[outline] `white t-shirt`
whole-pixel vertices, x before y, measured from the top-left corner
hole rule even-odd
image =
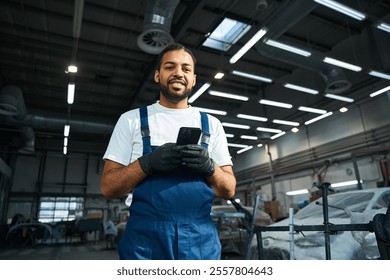
[[[148,106],[148,120],[152,146],[160,146],[166,143],[175,143],[180,127],[197,127],[201,128],[201,119],[199,110],[195,108],[191,107],[184,109],[172,109],[161,106],[158,102]],[[139,109],[134,109],[122,114],[116,124],[106,151],[103,158],[111,160],[126,166],[140,157],[143,151],[143,145],[140,126],[140,116]],[[223,128],[219,120],[213,116],[208,115],[209,122],[210,140],[208,149],[210,156],[219,166],[232,165],[231,158],[228,149],[226,136]]]

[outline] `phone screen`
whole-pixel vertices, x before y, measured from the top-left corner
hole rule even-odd
[[[190,127],[181,127],[179,131],[176,143],[178,145],[197,144],[198,144],[199,139],[201,134],[201,130],[200,128]]]

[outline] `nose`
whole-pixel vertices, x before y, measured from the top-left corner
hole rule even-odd
[[[184,73],[180,67],[176,67],[174,72],[174,76],[177,77],[182,77],[184,76],[183,72]]]

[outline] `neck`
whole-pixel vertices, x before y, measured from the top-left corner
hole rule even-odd
[[[160,98],[159,102],[162,106],[173,109],[185,109],[189,107],[187,99],[177,102],[173,102],[168,100],[164,98]]]

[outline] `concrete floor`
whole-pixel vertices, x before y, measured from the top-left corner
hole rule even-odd
[[[80,243],[82,242],[63,244],[48,244],[38,245],[21,248],[0,248],[0,260],[118,260],[118,255],[116,249],[107,249],[106,245],[106,241],[99,241],[95,242]]]

